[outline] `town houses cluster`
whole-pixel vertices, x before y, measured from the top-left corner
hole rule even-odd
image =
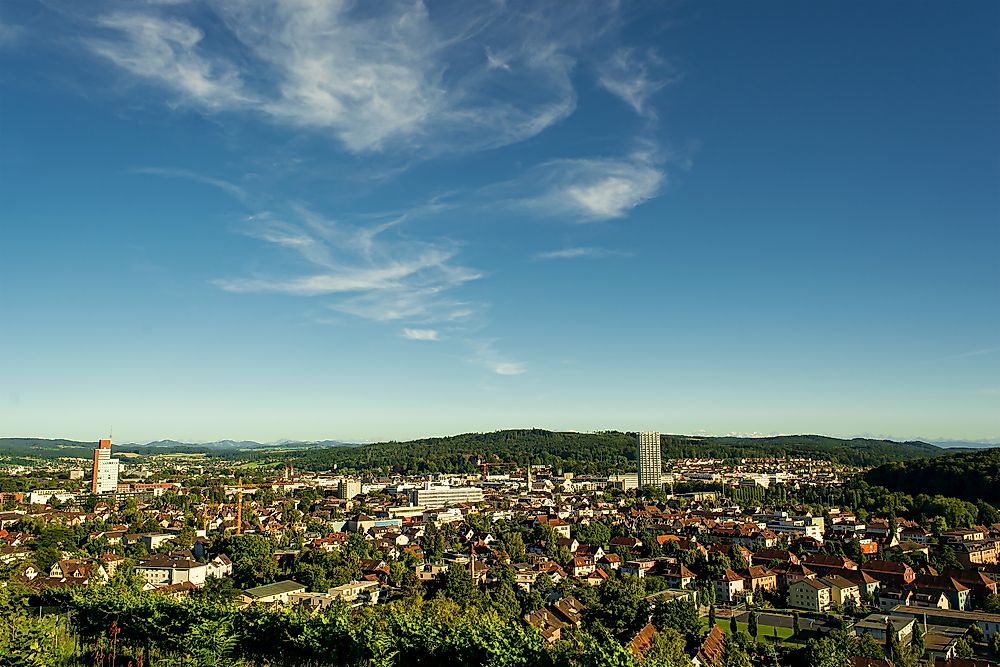
[[[614,577],[658,578],[658,600],[693,602],[702,615],[745,618],[750,609],[768,610],[774,628],[802,624],[823,632],[846,624],[852,632],[882,641],[890,631],[905,645],[919,628],[929,658],[951,659],[970,626],[979,627],[986,642],[1000,630],[997,600],[999,525],[955,527],[924,525],[892,516],[864,516],[845,507],[802,505],[791,492],[783,502],[767,489],[839,485],[851,471],[820,460],[755,459],[726,464],[713,460],[659,461],[658,455],[637,458],[660,469],[581,477],[542,465],[470,475],[400,475],[354,471],[301,471],[286,463],[237,470],[232,461],[205,458],[149,457],[120,465],[103,441],[93,463],[101,493],[95,493],[93,479],[74,474],[76,462],[63,461],[4,467],[7,480],[48,481],[48,486],[0,492],[0,559],[6,579],[39,589],[105,584],[125,567],[148,590],[179,598],[234,576],[234,536],[264,538],[267,581],[238,582],[241,605],[294,605],[317,610],[339,600],[356,607],[381,604],[402,595],[403,579],[432,585],[453,567],[462,569],[484,590],[496,585],[500,568],[509,573],[521,594],[542,593],[544,606],[522,618],[552,642],[587,613],[583,596],[566,594],[571,585],[598,588]],[[350,580],[303,579],[301,563],[348,550],[363,554]],[[702,664],[717,664],[719,637],[714,627],[699,655]],[[682,484],[699,486],[696,490],[675,490]],[[100,467],[114,465],[114,478]]]

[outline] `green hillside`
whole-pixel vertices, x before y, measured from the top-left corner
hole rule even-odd
[[[85,442],[61,439],[19,438],[0,438],[0,454],[17,457],[57,458],[62,457],[89,458],[93,456],[93,450],[97,445],[97,441]]]
[[[883,486],[892,490],[914,495],[919,494],[937,494],[956,497],[972,502],[983,500],[992,504],[1000,504],[1000,449],[987,449],[927,459],[890,462],[868,471],[865,476],[869,483]]]
[[[325,469],[335,466],[358,469],[384,469],[411,473],[430,472],[475,472],[477,460],[551,465],[579,473],[634,469],[635,449],[633,434],[612,431],[593,433],[556,432],[537,429],[465,434],[401,442],[374,443],[349,449],[319,450],[302,453],[299,458],[300,468]],[[863,466],[879,465],[888,461],[941,455],[945,450],[927,443],[860,439],[847,440],[811,435],[762,438],[706,438],[665,434],[661,440],[664,458],[699,457],[727,458],[778,456],[801,456]]]

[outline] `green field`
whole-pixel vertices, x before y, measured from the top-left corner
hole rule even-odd
[[[774,642],[775,631],[775,627],[758,623],[758,635],[755,639],[761,641]],[[791,628],[787,628],[777,627],[777,636],[780,644],[798,645],[796,641],[791,639],[793,634]],[[728,635],[729,629],[730,624],[728,619],[717,620],[716,625]],[[738,631],[748,633],[747,623],[738,621],[737,624]]]

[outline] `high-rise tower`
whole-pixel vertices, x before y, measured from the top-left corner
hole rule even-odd
[[[638,481],[639,487],[651,486],[662,488],[662,470],[660,432],[641,432],[636,435],[638,475]]]
[[[111,439],[100,439],[98,448],[94,450],[91,491],[95,494],[112,493],[117,491],[119,468],[119,460],[111,458]]]

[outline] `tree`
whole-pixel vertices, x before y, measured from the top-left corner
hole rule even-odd
[[[755,608],[750,611],[748,619],[747,630],[752,639],[756,641],[758,634],[758,614]]]
[[[886,657],[891,661],[895,661],[899,660],[901,653],[901,647],[898,634],[893,625],[892,620],[887,618],[885,631],[886,635],[885,651]]]
[[[923,656],[925,649],[925,643],[922,623],[918,620],[915,625],[910,644],[914,654],[918,659]]]
[[[714,604],[710,604],[709,611],[708,620],[709,630],[711,630],[712,626],[716,625],[716,609]]]
[[[642,578],[623,575],[608,580],[600,587],[600,602],[594,613],[602,624],[620,639],[624,639],[638,631],[648,622],[649,606],[645,598],[646,592]]]
[[[702,625],[696,605],[691,600],[675,601],[667,601],[659,600],[654,607],[653,620],[656,626],[661,629],[672,629],[682,634],[690,644],[694,644],[702,634]]]
[[[455,564],[437,576],[441,584],[440,593],[457,604],[465,610],[476,603],[478,599],[479,591],[473,580],[469,571],[463,565]]]
[[[740,642],[736,634],[731,634],[726,636],[721,664],[721,667],[753,667],[753,664],[747,652]]]
[[[261,535],[229,535],[221,541],[218,547],[218,551],[229,556],[233,564],[233,575],[234,583],[240,588],[251,587],[273,582],[278,575],[278,567],[273,555],[274,544],[272,540]]]
[[[856,647],[854,639],[844,631],[836,630],[821,639],[813,639],[808,642],[806,649],[809,667],[851,667],[851,657]]]
[[[660,629],[653,637],[650,648],[643,657],[642,663],[643,667],[688,667],[691,663],[690,659],[685,652],[685,639],[680,633],[671,628]]]
[[[857,639],[856,655],[874,659],[881,659],[885,657],[883,647],[867,632]]]
[[[793,637],[798,637],[801,631],[800,624],[800,618],[799,613],[796,609],[793,613]]]
[[[956,656],[960,658],[964,658],[968,659],[973,657],[974,653],[974,649],[971,642],[967,638],[963,637],[956,642],[955,647]]]
[[[730,616],[729,629],[731,635],[734,635],[738,633],[738,626],[735,611],[732,611]]]
[[[519,563],[524,561],[526,557],[526,548],[522,536],[520,532],[512,532],[503,535],[500,540],[504,550],[513,563]]]

